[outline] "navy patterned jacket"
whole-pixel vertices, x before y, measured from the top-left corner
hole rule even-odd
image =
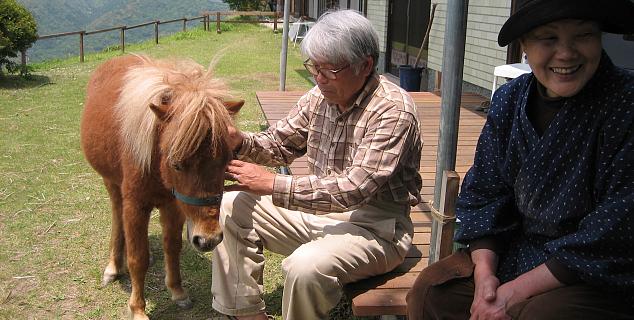
[[[604,51],[598,70],[593,77],[577,95],[568,98],[542,135],[537,134],[526,115],[527,101],[532,82],[537,81],[532,74],[523,75],[504,85],[495,93],[486,123],[480,136],[473,166],[465,177],[457,205],[457,217],[461,220],[456,240],[467,245],[485,239],[494,244],[499,255],[498,276],[502,282],[507,282],[543,263],[561,281],[565,283],[571,273],[577,280],[608,290],[624,293],[629,301],[634,301],[634,74],[614,66]]]

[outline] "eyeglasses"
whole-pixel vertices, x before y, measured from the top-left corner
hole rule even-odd
[[[310,62],[310,59],[306,59],[303,64],[307,71],[312,75],[316,77],[317,76],[321,73],[321,75],[330,80],[336,80],[337,78],[337,73],[338,73],[347,68],[350,67],[350,63],[338,69],[330,69],[320,68],[319,66],[315,65]]]

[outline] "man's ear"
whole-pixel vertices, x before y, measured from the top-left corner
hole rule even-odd
[[[363,69],[362,70],[364,76],[368,76],[373,73],[375,67],[373,58],[371,56],[367,56],[365,60]]]

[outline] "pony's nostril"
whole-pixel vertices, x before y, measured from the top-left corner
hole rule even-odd
[[[198,236],[194,236],[192,241],[194,245],[198,248],[204,248],[205,244],[206,241],[205,241],[204,237]]]

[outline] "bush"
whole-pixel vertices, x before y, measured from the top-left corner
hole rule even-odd
[[[21,75],[28,75],[28,68],[22,67],[10,58],[16,58],[19,52],[27,50],[37,39],[37,28],[35,20],[29,11],[19,4],[14,0],[0,0],[0,73],[1,75],[3,65],[9,73],[13,73],[19,70]]]
[[[223,2],[227,3],[231,10],[244,11],[256,11],[267,10],[267,1],[261,0],[223,0]]]

